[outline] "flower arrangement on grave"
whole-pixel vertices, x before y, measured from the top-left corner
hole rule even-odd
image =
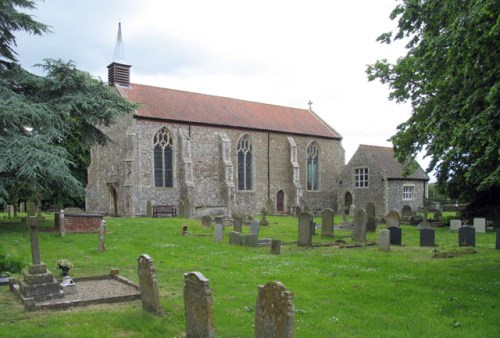
[[[63,276],[67,276],[69,272],[69,271],[73,266],[73,264],[67,259],[61,259],[57,261],[57,267],[60,271],[61,269],[61,273]]]

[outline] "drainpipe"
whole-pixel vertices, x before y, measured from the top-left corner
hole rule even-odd
[[[267,189],[268,195],[268,200],[270,197],[270,132],[268,132],[267,143],[267,181],[268,185]]]

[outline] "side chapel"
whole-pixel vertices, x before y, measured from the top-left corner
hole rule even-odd
[[[297,207],[310,209],[334,208],[337,204],[337,180],[345,164],[341,135],[313,112],[310,104],[309,109],[301,109],[137,84],[130,82],[130,65],[124,61],[123,44],[119,25],[114,60],[108,67],[108,81],[118,94],[139,105],[135,113],[119,117],[113,125],[102,129],[112,140],[108,145],[92,147],[86,192],[86,210],[110,215],[131,216],[146,214],[148,200],[153,204],[166,204],[186,209],[184,213],[196,217],[207,214],[258,213],[263,207],[272,205],[273,213],[293,213]]]

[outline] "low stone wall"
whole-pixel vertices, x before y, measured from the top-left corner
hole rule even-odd
[[[99,232],[100,223],[103,219],[103,215],[97,214],[75,213],[65,213],[63,219],[64,224],[63,227],[65,233],[95,233]],[[56,211],[55,215],[54,224],[56,231],[61,232],[61,221],[60,213]]]

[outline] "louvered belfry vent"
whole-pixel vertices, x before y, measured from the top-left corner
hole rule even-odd
[[[119,84],[126,87],[130,86],[130,70],[131,66],[129,65],[113,62],[108,67],[108,81],[109,85]]]

